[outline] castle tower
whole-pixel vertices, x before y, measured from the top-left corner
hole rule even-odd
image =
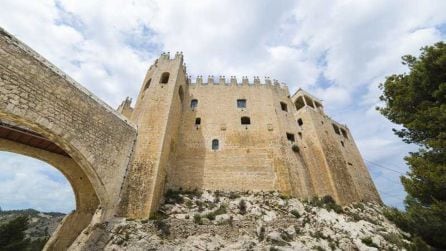
[[[183,55],[178,52],[172,60],[169,54],[163,53],[148,70],[136,102],[134,109],[131,113],[130,118],[138,127],[138,134],[133,153],[132,162],[127,173],[127,178],[122,191],[125,201],[121,201],[121,214],[129,217],[142,218],[148,217],[156,209],[164,191],[164,185],[166,178],[166,170],[169,162],[175,157],[173,153],[177,133],[182,114],[183,100],[187,90],[185,69],[183,65]]]
[[[318,196],[331,195],[339,204],[346,204],[357,201],[376,201],[380,202],[380,198],[369,174],[364,162],[349,130],[345,125],[341,125],[325,115],[321,101],[301,89],[300,89],[291,97],[296,109],[295,115],[299,129],[299,136],[307,149],[302,153],[306,164],[310,172],[310,176],[314,189],[315,194]]]

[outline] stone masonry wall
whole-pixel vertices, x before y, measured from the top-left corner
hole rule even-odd
[[[54,66],[5,31],[0,28],[0,120],[7,120],[26,126],[50,139],[69,154],[90,180],[105,212],[105,217],[111,217],[120,196],[120,191],[136,135],[136,129],[131,123],[127,122],[123,116],[117,113]]]

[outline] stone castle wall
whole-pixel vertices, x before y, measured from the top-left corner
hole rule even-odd
[[[210,76],[206,82],[199,76],[194,83],[185,77],[182,55],[178,53],[172,60],[164,53],[148,71],[133,111],[128,117],[138,125],[138,142],[143,145],[140,149],[141,153],[136,152],[135,159],[148,155],[153,157],[140,161],[142,172],[133,172],[137,177],[138,182],[130,182],[130,187],[138,187],[144,184],[154,184],[155,189],[142,189],[144,196],[151,199],[151,211],[155,208],[162,196],[162,190],[171,189],[186,189],[233,190],[270,191],[274,190],[303,198],[330,195],[342,204],[363,200],[376,201],[380,200],[366,167],[348,129],[329,118],[324,112],[321,102],[301,89],[291,97],[287,87],[268,79],[262,84],[257,77],[252,84],[245,77],[240,84],[233,76],[229,79],[221,77],[217,80]],[[125,114],[132,110],[127,99],[119,108]],[[168,83],[162,83],[162,76],[166,73],[171,74]],[[246,100],[246,107],[241,108],[237,106],[238,100]],[[249,118],[249,124],[242,124],[242,117]],[[218,149],[213,149],[213,140],[218,140]],[[297,105],[298,98],[305,104],[302,108]],[[134,201],[147,201],[141,197]],[[134,206],[138,203],[128,203]]]

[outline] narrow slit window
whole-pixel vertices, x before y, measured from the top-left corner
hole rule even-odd
[[[295,138],[294,134],[290,133],[286,133],[286,134],[288,141],[293,142],[295,142]]]
[[[237,108],[246,108],[246,99],[238,99],[237,102]]]
[[[344,138],[348,139],[348,135],[346,131],[347,130],[345,130],[342,128],[340,128],[342,134]]]
[[[201,118],[196,118],[195,121],[195,125],[200,125],[201,123]]]
[[[298,125],[301,126],[303,125],[303,121],[300,117],[297,121]]]
[[[167,84],[169,80],[170,74],[168,72],[164,72],[164,74],[163,72],[160,79],[160,83],[165,84]]]
[[[212,142],[212,150],[218,150],[219,148],[219,140],[217,139],[213,139]]]
[[[184,92],[182,86],[180,86],[179,89],[179,94],[180,102],[183,103],[184,96]]]
[[[280,102],[281,108],[282,110],[287,112],[288,111],[287,106],[287,104],[283,102]]]
[[[198,104],[198,100],[197,99],[193,99],[192,101],[191,99],[191,105],[190,105],[192,109],[195,109],[196,108]]]
[[[334,130],[336,134],[340,135],[340,131],[338,126],[334,124],[332,124]]]
[[[144,90],[143,91],[147,90],[150,86],[151,82],[151,79],[149,79],[144,86]]]
[[[250,119],[249,117],[241,117],[241,124],[244,125],[250,125],[251,124]]]

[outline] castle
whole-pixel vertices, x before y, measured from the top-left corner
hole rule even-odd
[[[330,195],[340,204],[362,201],[380,202],[380,198],[351,134],[347,127],[334,121],[324,113],[322,102],[301,88],[291,96],[286,86],[267,78],[262,84],[257,76],[251,84],[245,76],[239,83],[234,76],[229,79],[222,77],[216,80],[211,75],[205,83],[200,75],[194,84],[188,77],[181,52],[172,57],[164,53],[149,67],[133,109],[128,97],[117,110],[137,126],[138,134],[131,164],[123,191],[124,195],[123,210],[132,216],[139,217],[156,209],[166,189],[202,189],[232,191],[276,191],[301,198]]]
[[[367,169],[347,127],[334,121],[324,114],[322,102],[308,93],[300,89],[291,96],[285,86],[268,79],[262,85],[257,77],[252,84],[245,77],[240,84],[233,76],[227,80],[221,76],[217,82],[211,76],[205,84],[200,76],[194,84],[187,76],[182,54],[178,53],[172,59],[165,53],[149,68],[134,107],[131,107],[131,100],[127,99],[115,110],[15,37],[0,27],[0,150],[17,153],[47,162],[61,172],[72,186],[76,201],[76,209],[66,216],[46,245],[45,250],[65,250],[74,243],[81,245],[86,238],[96,238],[92,229],[117,217],[145,219],[157,211],[166,189],[246,191],[279,191],[283,194],[303,198],[330,195],[340,204],[361,201],[381,202]]]

